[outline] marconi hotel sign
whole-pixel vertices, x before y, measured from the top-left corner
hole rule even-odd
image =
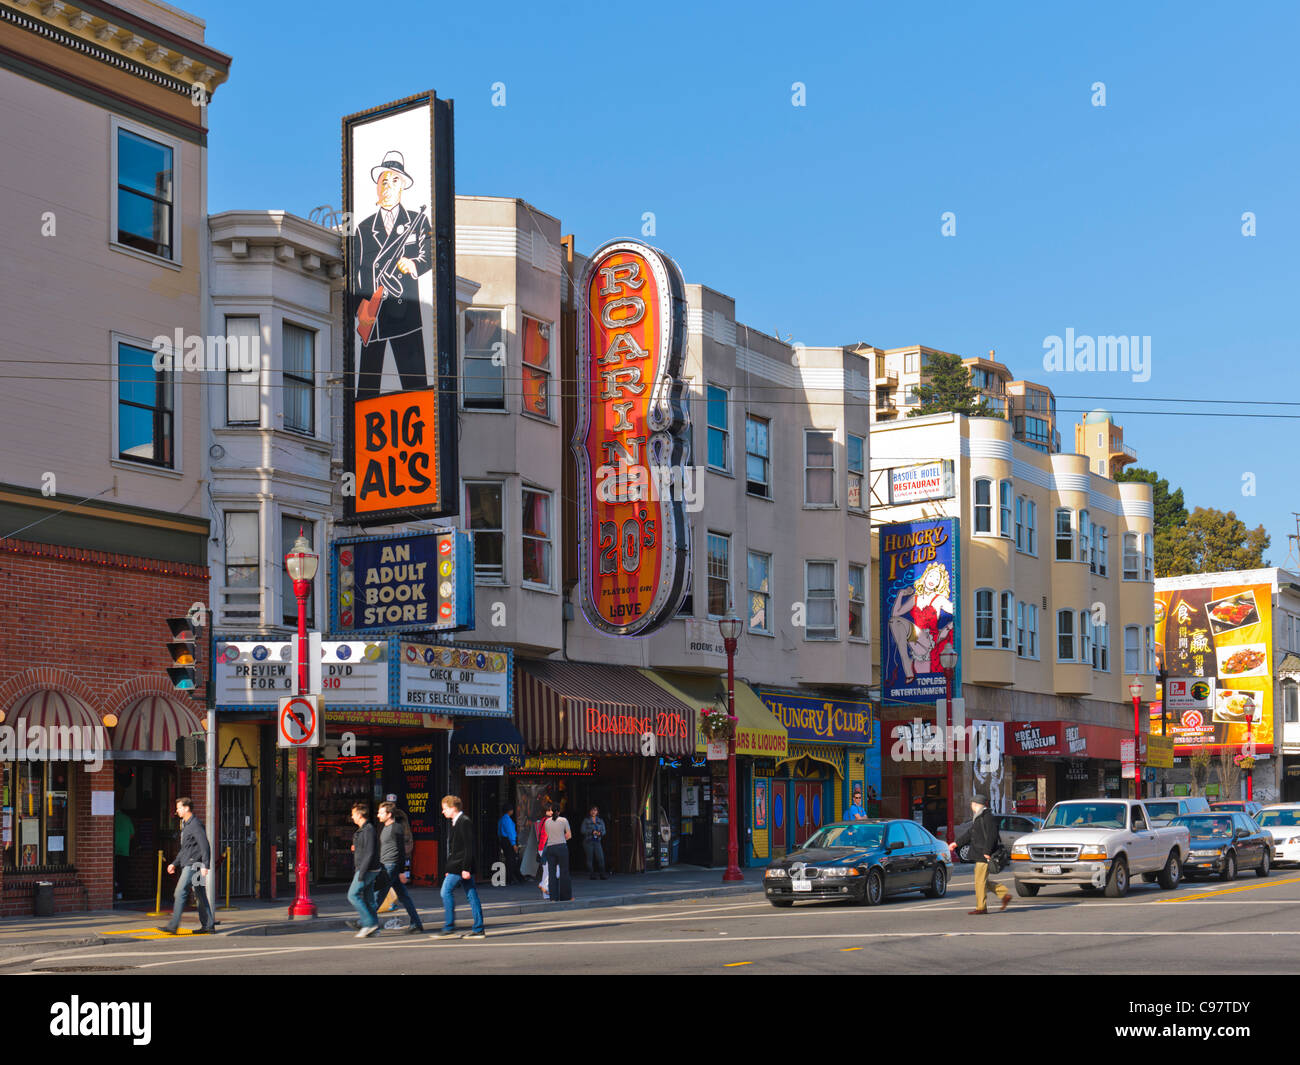
[[[599,247],[587,264],[580,287],[578,370],[578,417],[572,447],[579,473],[581,601],[586,619],[601,632],[623,636],[646,636],[675,615],[684,596],[691,544],[683,499],[667,486],[682,483],[680,472],[684,460],[686,411],[682,377],[685,309],[682,275],[672,260],[638,241],[614,241]]]

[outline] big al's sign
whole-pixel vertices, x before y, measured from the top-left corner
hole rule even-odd
[[[626,636],[647,636],[673,616],[683,600],[689,564],[689,529],[679,488],[683,477],[686,413],[683,382],[684,286],[676,263],[640,242],[616,241],[600,247],[587,263],[580,289],[583,308],[579,315],[578,388],[579,413],[572,447],[580,474],[579,495],[582,606],[588,622],[605,633]]]

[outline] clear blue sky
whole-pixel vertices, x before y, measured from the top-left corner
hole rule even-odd
[[[656,214],[655,243],[677,259],[687,278],[735,296],[739,321],[813,345],[867,341],[883,347],[920,343],[973,356],[994,348],[1016,375],[1047,384],[1057,393],[1067,451],[1079,410],[1111,408],[1141,462],[1185,489],[1188,504],[1230,509],[1271,534],[1270,562],[1284,565],[1300,502],[1296,465],[1300,404],[1296,319],[1300,209],[1296,200],[1299,6],[1291,3],[886,4],[750,3],[668,9],[641,4],[359,4],[184,0],[207,24],[207,42],[235,59],[211,106],[209,209],[278,208],[305,215],[317,204],[340,204],[340,116],[429,88],[455,100],[457,192],[520,197],[558,218],[585,251],[614,236],[640,235],[643,211]],[[1044,338],[1074,332],[1151,336],[1151,378],[1044,371]],[[956,236],[941,236],[942,213],[956,213]],[[1257,236],[1241,235],[1245,211],[1256,214]],[[495,82],[506,84],[506,107],[491,106]],[[806,85],[806,107],[792,106],[793,83]],[[1092,106],[1096,81],[1105,82],[1106,107]],[[1255,496],[1243,494],[1243,475],[1254,474]]]

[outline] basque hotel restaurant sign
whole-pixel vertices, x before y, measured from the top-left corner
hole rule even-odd
[[[430,92],[345,117],[342,122],[346,284],[344,304],[344,374],[345,520],[362,525],[389,524],[458,513],[456,310],[454,300],[454,185],[452,104]]]
[[[684,285],[676,264],[658,251],[636,241],[614,241],[599,247],[586,265],[579,292],[578,419],[571,447],[578,466],[582,605],[587,621],[600,631],[619,636],[646,636],[673,617],[684,598],[691,543],[682,494],[686,414],[682,376],[685,314]]]
[[[950,646],[960,653],[960,630],[956,605],[959,601],[959,519],[948,518],[885,525],[880,528],[880,582],[882,627],[882,697],[884,701],[932,704],[947,693],[940,653]],[[961,664],[959,657],[954,671],[953,693],[961,693]]]
[[[446,528],[411,535],[346,538],[332,542],[333,564],[330,569],[330,630],[364,633],[448,631],[474,628],[474,600],[472,542],[471,534]]]

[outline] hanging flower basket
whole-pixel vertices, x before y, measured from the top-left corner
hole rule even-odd
[[[734,728],[733,721],[724,710],[718,708],[711,711],[707,709],[701,709],[700,714],[701,731],[708,741],[722,741],[729,740],[734,734]]]

